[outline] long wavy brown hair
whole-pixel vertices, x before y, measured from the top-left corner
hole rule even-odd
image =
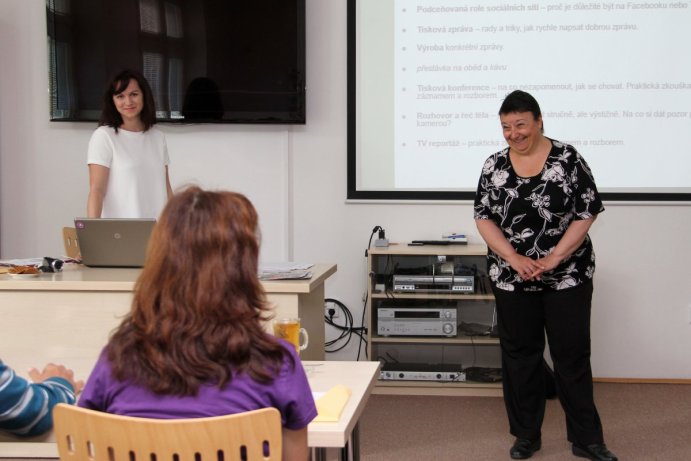
[[[145,265],[136,283],[131,311],[112,335],[107,350],[115,377],[121,381],[128,380],[159,394],[174,395],[196,395],[200,384],[211,383],[223,387],[238,373],[245,372],[259,382],[271,382],[283,362],[287,351],[271,336],[266,334],[262,326],[271,316],[258,275],[258,216],[251,202],[241,194],[224,191],[213,192],[191,187],[173,196],[167,204],[151,235]]]

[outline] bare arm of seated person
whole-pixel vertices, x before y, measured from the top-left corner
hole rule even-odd
[[[306,461],[309,456],[309,450],[307,444],[307,427],[297,430],[292,430],[284,428],[282,432],[283,436],[283,461]]]

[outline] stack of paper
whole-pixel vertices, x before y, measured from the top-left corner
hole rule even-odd
[[[318,413],[317,417],[312,422],[335,422],[339,421],[342,412],[351,395],[352,391],[348,388],[341,385],[336,385],[315,401]]]
[[[259,274],[260,280],[292,280],[309,279],[313,276],[311,271],[295,270],[292,271],[267,272],[263,272]]]
[[[261,280],[293,280],[310,279],[312,276],[312,272],[308,270],[314,265],[310,263],[303,263],[285,262],[283,263],[261,263],[259,269],[259,276]]]

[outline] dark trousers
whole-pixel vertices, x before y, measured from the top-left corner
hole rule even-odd
[[[556,291],[523,293],[494,290],[496,301],[498,326],[502,355],[503,384],[504,398],[509,420],[511,434],[519,438],[535,439],[540,437],[545,408],[545,377],[543,362],[546,334],[554,367],[556,390],[566,417],[567,437],[570,442],[585,445],[603,442],[602,426],[593,398],[592,375],[590,361],[590,324],[591,302],[593,287],[591,282],[569,289]]]

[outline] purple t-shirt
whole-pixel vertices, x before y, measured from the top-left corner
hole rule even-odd
[[[197,396],[185,396],[159,395],[127,381],[118,381],[112,376],[111,367],[104,348],[91,374],[77,404],[82,407],[120,415],[165,419],[207,417],[238,413],[268,407],[276,407],[281,414],[283,428],[294,430],[305,428],[317,414],[316,408],[312,393],[303,368],[294,348],[284,341],[280,340],[285,349],[292,355],[295,361],[295,368],[291,367],[291,363],[286,356],[279,375],[271,383],[263,384],[254,380],[246,374],[234,375],[232,381],[222,389],[212,385],[201,385]]]

